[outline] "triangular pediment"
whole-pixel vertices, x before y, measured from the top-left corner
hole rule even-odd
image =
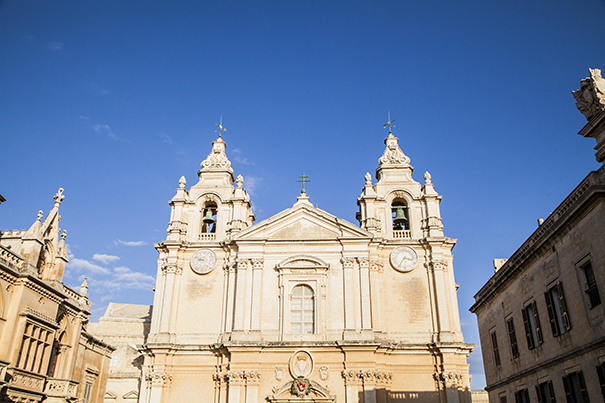
[[[329,239],[352,238],[372,238],[372,234],[347,221],[334,216],[320,209],[314,207],[309,203],[297,203],[293,207],[263,221],[243,231],[233,238],[236,240],[257,239],[278,240]]]

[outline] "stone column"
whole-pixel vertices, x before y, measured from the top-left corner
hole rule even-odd
[[[260,331],[261,307],[262,300],[261,296],[262,290],[262,278],[264,263],[263,259],[255,259],[252,261],[253,273],[252,305],[252,309],[251,322],[250,329],[254,331]]]
[[[161,403],[163,390],[164,388],[169,387],[172,381],[172,375],[167,373],[164,371],[153,371],[145,375],[145,380],[147,384],[147,403]]]
[[[447,262],[440,260],[433,260],[430,265],[433,276],[434,288],[434,293],[433,297],[436,307],[438,325],[439,341],[451,341],[452,337],[451,336],[449,318],[449,311],[448,300],[445,285],[445,275],[444,271],[447,267]],[[449,333],[449,337],[445,335]]]
[[[246,398],[245,403],[258,403],[258,389],[261,375],[260,371],[245,371],[244,375],[246,379]]]
[[[343,283],[344,305],[344,325],[345,331],[355,329],[354,305],[353,284],[353,270],[354,258],[342,258],[341,260],[343,267]]]
[[[175,275],[178,269],[176,264],[168,264],[162,268],[162,274],[164,278],[163,300],[161,305],[162,309],[161,312],[159,330],[160,333],[167,333],[169,330],[170,319],[172,308],[174,285]]]
[[[245,380],[243,372],[239,371],[229,371],[227,375],[228,379],[228,403],[240,403],[241,388],[245,385]]]
[[[360,393],[362,390],[362,384],[361,371],[349,370],[344,370],[342,373],[345,383],[345,403],[358,403],[360,399]]]
[[[223,317],[224,323],[223,332],[231,332],[234,328],[233,317],[234,319],[235,299],[235,290],[237,270],[236,264],[229,259],[230,261],[226,263],[225,272],[225,297]]]
[[[370,266],[369,258],[359,258],[360,284],[361,318],[361,326],[362,330],[372,330],[370,287],[369,264]]]
[[[378,371],[369,370],[361,372],[361,376],[363,380],[363,389],[364,403],[376,403],[376,377]]]
[[[235,331],[244,329],[245,300],[246,292],[245,294],[246,286],[246,277],[248,265],[248,260],[237,261],[236,281],[234,297],[235,303],[235,311],[233,329]]]

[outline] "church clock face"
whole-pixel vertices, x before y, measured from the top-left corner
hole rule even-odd
[[[198,249],[191,257],[190,262],[190,266],[193,271],[198,274],[206,274],[212,271],[216,265],[217,259],[216,254],[212,250],[208,249]]]
[[[408,272],[414,269],[418,262],[418,256],[416,252],[411,248],[407,246],[401,246],[396,248],[391,252],[390,256],[390,260],[392,267],[401,272]]]

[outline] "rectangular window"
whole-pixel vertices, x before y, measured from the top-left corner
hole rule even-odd
[[[46,368],[42,367],[47,364],[50,349],[52,342],[52,332],[33,323],[26,322],[20,350],[16,366],[21,369],[41,374],[46,372]]]
[[[577,371],[579,372],[572,373],[564,377],[563,376],[563,381],[567,402],[568,403],[590,403],[587,391],[585,382],[582,371]]]
[[[530,403],[528,390],[526,389],[522,389],[515,392],[515,402],[518,403]]]
[[[532,349],[537,347],[543,343],[543,339],[540,324],[536,302],[532,301],[530,304],[525,307],[522,311],[526,333],[528,348]]]
[[[538,403],[556,403],[555,395],[553,386],[552,381],[547,381],[540,384],[536,386],[536,392],[538,399]]]
[[[561,283],[559,282],[545,293],[546,302],[552,331],[555,337],[566,333],[571,329],[571,325],[566,307],[565,300]]]
[[[596,368],[601,391],[604,399],[605,401],[605,364],[602,364],[596,367]]]
[[[584,275],[585,281],[585,291],[588,296],[589,301],[591,309],[601,304],[601,300],[593,270],[590,260],[580,267]]]
[[[494,358],[494,362],[496,367],[500,367],[501,365],[500,357],[499,352],[497,338],[496,333],[495,331],[491,333],[491,340]]]
[[[519,351],[516,336],[513,319],[512,316],[507,322],[507,326],[512,357],[513,359],[519,357]]]
[[[501,395],[500,395],[499,399],[500,403],[507,403],[507,398],[505,394]]]

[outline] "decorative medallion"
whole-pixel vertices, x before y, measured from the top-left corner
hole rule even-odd
[[[311,355],[307,352],[303,350],[298,350],[300,351],[295,352],[291,358],[289,363],[289,367],[291,374],[294,378],[304,377],[308,377],[312,373],[313,369],[313,361]]]
[[[291,389],[291,393],[299,397],[300,398],[305,396],[309,394],[311,390],[311,384],[309,380],[302,376],[296,377],[296,379],[292,381]]]
[[[198,274],[206,274],[212,271],[216,265],[217,261],[216,254],[212,250],[203,248],[205,249],[198,249],[191,257],[190,262],[190,266],[193,271]]]
[[[391,252],[390,256],[390,260],[392,267],[401,272],[408,272],[412,270],[417,266],[418,260],[418,256],[416,252],[411,248],[407,246],[401,246],[396,248]]]

